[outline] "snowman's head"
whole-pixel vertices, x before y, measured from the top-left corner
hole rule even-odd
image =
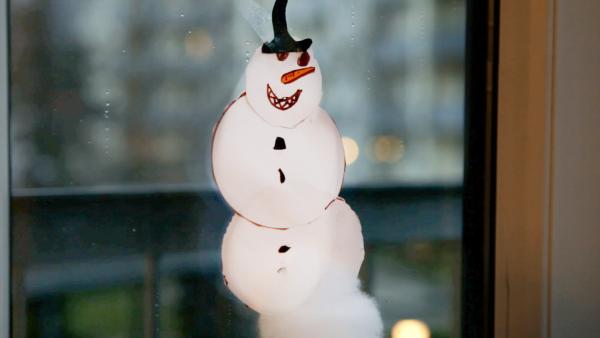
[[[256,113],[269,124],[280,127],[291,128],[296,126],[310,115],[319,111],[319,105],[322,94],[322,79],[320,69],[310,48],[313,41],[309,38],[297,41],[288,33],[286,15],[287,0],[276,0],[272,12],[272,19],[274,34],[273,40],[265,43],[255,53],[249,62],[246,72],[246,92],[248,101]]]
[[[319,105],[322,95],[322,77],[319,65],[315,59],[312,49],[304,51],[264,53],[264,47],[258,49],[252,57],[246,70],[246,92],[248,101],[256,113],[264,120],[271,125],[289,128],[293,128],[309,116],[319,110]]]

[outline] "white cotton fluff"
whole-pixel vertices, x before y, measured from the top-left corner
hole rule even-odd
[[[277,315],[261,315],[259,321],[259,329],[261,338],[381,338],[383,329],[381,317],[374,301],[367,295],[361,291],[358,279],[350,274],[338,272],[328,272],[323,278],[314,294],[299,308],[289,313]]]

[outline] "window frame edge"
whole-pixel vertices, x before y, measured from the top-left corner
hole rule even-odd
[[[10,237],[10,206],[9,143],[10,138],[9,125],[9,46],[8,42],[9,30],[9,9],[7,0],[0,0],[0,251],[0,337],[4,337],[8,338],[10,334]]]

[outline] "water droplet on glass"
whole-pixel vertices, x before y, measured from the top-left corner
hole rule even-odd
[[[245,51],[245,60],[247,64],[249,61],[250,52],[249,51]]]
[[[192,34],[192,31],[190,30],[189,29],[188,34]]]
[[[185,17],[185,16],[182,12],[180,15],[181,18]]]
[[[109,89],[108,91],[107,89],[105,92],[105,95],[109,95],[110,93]]]
[[[136,228],[132,228],[132,230],[131,231],[135,233],[137,231]]]
[[[110,131],[110,128],[105,128],[106,133],[107,132]]]
[[[108,107],[110,106],[110,103],[106,103],[105,106]]]
[[[353,28],[355,27],[355,23],[353,21],[351,24],[352,29]]]
[[[124,48],[122,51],[123,54],[127,52],[126,51]]]

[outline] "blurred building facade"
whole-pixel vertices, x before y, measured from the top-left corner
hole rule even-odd
[[[12,20],[12,91],[13,187],[47,187],[148,184],[190,184],[203,187],[212,186],[208,153],[212,127],[229,101],[238,94],[247,58],[262,43],[242,12],[247,1],[135,0],[80,1],[68,0],[15,0],[11,2]],[[464,0],[388,0],[343,2],[329,1],[291,1],[288,13],[292,33],[300,37],[310,36],[324,75],[324,94],[322,105],[334,117],[343,135],[357,142],[359,157],[348,168],[346,182],[347,186],[425,184],[459,184],[462,178],[465,14]],[[264,0],[259,3],[269,9],[272,2]]]

